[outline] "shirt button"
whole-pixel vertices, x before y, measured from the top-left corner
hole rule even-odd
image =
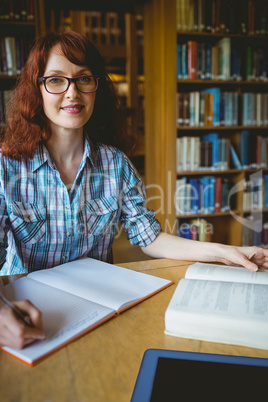
[[[67,258],[66,255],[63,255],[62,258],[64,260]]]
[[[69,208],[68,204],[66,207],[67,211]]]
[[[70,237],[71,235],[71,233],[69,232],[67,232],[67,236]]]
[[[99,208],[99,211],[102,212],[103,212],[103,208]]]

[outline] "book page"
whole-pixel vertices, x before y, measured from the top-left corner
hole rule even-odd
[[[198,314],[215,314],[218,316],[223,316],[234,317],[238,319],[266,320],[268,323],[268,287],[257,284],[246,284],[227,282],[182,279],[179,283],[173,296],[169,308],[176,310],[188,312],[193,311]]]
[[[189,279],[182,279],[177,287],[165,314],[165,331],[167,334],[186,338],[240,345],[263,349],[268,349],[268,287],[263,285],[255,284],[247,284],[227,282],[209,281]]]
[[[171,281],[123,268],[93,259],[87,258],[74,261],[54,268],[31,273],[28,277],[46,284],[91,301],[111,308],[117,311],[140,300],[172,283]]]
[[[76,296],[54,288],[49,288],[44,284],[34,281],[30,278],[24,277],[5,287],[5,295],[12,300],[30,299],[33,304],[42,311],[42,316],[46,340],[36,342],[28,346],[21,350],[18,350],[6,347],[4,349],[29,363],[33,361],[64,344],[80,334],[104,321],[106,319],[114,315],[115,311]]]
[[[194,264],[190,265],[186,272],[185,278],[193,279],[216,280],[234,282],[247,283],[264,284],[268,285],[268,271],[262,271],[252,272],[242,267],[235,267],[203,263],[198,262]]]

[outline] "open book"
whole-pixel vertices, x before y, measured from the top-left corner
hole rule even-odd
[[[251,272],[243,268],[199,263],[195,263],[188,268],[184,279],[180,281],[165,313],[165,334],[186,338],[246,346],[261,349],[268,349],[268,272]]]
[[[46,340],[36,342],[20,350],[4,347],[4,350],[31,365],[53,351],[66,344],[121,312],[170,285],[171,281],[116,266],[92,259],[86,258],[69,263],[50,269],[34,272],[4,287],[6,297],[12,300],[28,299],[42,311]]]

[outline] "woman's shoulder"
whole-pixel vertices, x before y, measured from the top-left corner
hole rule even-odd
[[[12,158],[3,154],[2,150],[0,148],[0,168],[3,169],[7,169],[7,171],[16,172],[20,171],[25,168],[28,170],[30,169],[32,160],[28,158],[22,158],[19,160]]]
[[[110,162],[115,161],[119,162],[124,160],[126,156],[123,151],[112,145],[108,145],[103,143],[95,143],[92,148],[96,158],[100,158],[103,162]]]

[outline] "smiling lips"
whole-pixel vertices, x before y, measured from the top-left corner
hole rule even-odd
[[[70,105],[65,106],[60,108],[68,113],[73,114],[77,114],[81,112],[81,111],[84,107],[83,105],[79,104],[72,104]]]

